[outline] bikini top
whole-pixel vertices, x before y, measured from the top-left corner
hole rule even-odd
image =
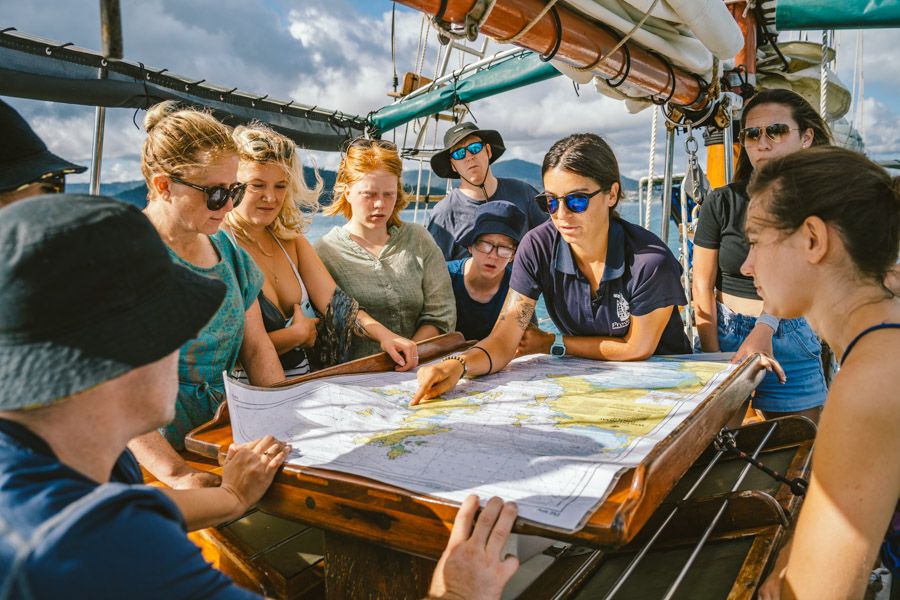
[[[279,239],[273,235],[273,238],[286,257],[299,284],[301,289],[301,299],[299,303],[303,314],[309,318],[315,318],[316,315],[309,299],[306,287],[296,266]],[[264,298],[280,315],[281,313],[276,304],[264,296],[261,291],[260,296],[261,301]],[[291,324],[292,316],[288,316],[281,328],[285,327]]]
[[[860,339],[871,332],[882,329],[900,329],[900,323],[890,323],[886,322],[871,326],[865,329],[852,339],[852,340],[848,345],[841,359],[840,364],[842,366],[852,350]]]

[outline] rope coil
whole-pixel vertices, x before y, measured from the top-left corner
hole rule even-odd
[[[512,36],[505,38],[495,38],[498,43],[516,43],[525,35],[552,9],[553,9],[558,0],[549,0],[543,9],[518,32]]]

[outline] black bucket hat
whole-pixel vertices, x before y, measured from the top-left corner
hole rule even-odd
[[[165,357],[196,336],[220,307],[227,289],[221,281],[201,276],[173,262],[154,227],[137,208],[113,199],[86,195],[55,194],[26,199],[0,209],[0,411],[43,407]]]
[[[8,104],[0,99],[0,175],[0,192],[12,191],[23,185],[34,182],[49,174],[64,174],[81,173],[86,171],[86,167],[76,165],[65,160],[50,152],[46,145],[21,116]]]
[[[494,163],[505,151],[505,146],[502,137],[498,131],[478,128],[474,123],[465,122],[449,128],[444,137],[444,148],[430,159],[432,170],[440,177],[447,179],[458,179],[460,175],[451,168],[450,153],[453,147],[469,136],[476,136],[491,146],[491,156],[489,164]]]

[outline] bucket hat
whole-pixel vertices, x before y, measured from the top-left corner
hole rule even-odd
[[[86,167],[76,165],[61,158],[49,151],[46,145],[21,116],[8,104],[0,100],[0,166],[0,192],[11,191],[21,186],[38,180],[43,176],[49,174],[68,174],[85,172]]]
[[[494,200],[484,203],[476,208],[473,227],[463,234],[456,242],[461,246],[467,248],[473,244],[479,236],[489,234],[501,234],[511,238],[517,245],[525,234],[527,217],[524,212],[511,202],[499,200]]]
[[[473,122],[465,122],[453,126],[444,134],[444,148],[430,159],[431,168],[438,176],[443,178],[458,179],[460,175],[451,168],[450,153],[453,147],[469,136],[476,136],[491,146],[491,157],[488,164],[493,164],[505,151],[505,146],[502,137],[497,130],[479,129]]]
[[[17,410],[40,407],[98,385],[168,355],[194,337],[217,311],[225,296],[225,284],[174,264],[154,227],[137,208],[114,199],[88,195],[54,194],[26,199],[0,209],[0,410]]]

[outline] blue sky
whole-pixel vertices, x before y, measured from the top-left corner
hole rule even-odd
[[[388,103],[391,82],[390,31],[391,2],[385,0],[122,0],[125,58],[219,84],[361,115]],[[624,175],[639,177],[647,172],[650,112],[629,115],[622,103],[603,97],[584,85],[579,98],[569,80],[561,77],[475,103],[472,109],[480,125],[501,130],[508,145],[507,157],[538,162],[554,140],[576,131],[595,131],[608,139],[616,152]],[[900,158],[900,65],[895,62],[897,30],[866,31],[865,74],[865,132],[869,153],[878,158]],[[93,49],[99,49],[99,9],[97,0],[9,0],[0,2],[0,28],[15,27],[24,32]],[[88,165],[94,109],[18,99],[9,99],[29,120],[56,153]],[[107,181],[139,179],[138,156],[144,133],[133,126],[131,110],[110,109],[102,179]],[[402,6],[397,6],[399,75],[413,69],[422,16]],[[857,33],[840,32],[838,66],[843,82],[850,87]],[[433,73],[437,43],[432,32],[425,61],[425,74]],[[311,156],[319,165],[335,167],[338,155],[325,153]],[[662,140],[658,142],[657,166],[662,163]],[[489,53],[506,48],[492,43]],[[820,39],[818,32],[810,32],[810,40]],[[682,157],[675,168],[683,169]]]

